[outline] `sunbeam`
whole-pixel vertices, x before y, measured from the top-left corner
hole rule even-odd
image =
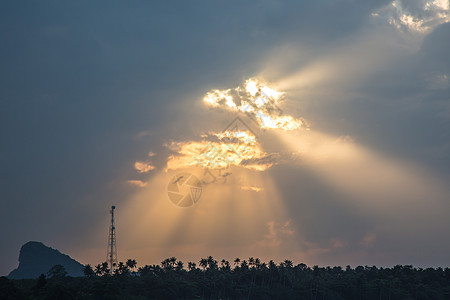
[[[356,208],[361,209],[374,215],[395,218],[425,217],[436,213],[433,207],[437,205],[443,205],[449,194],[448,188],[438,176],[433,174],[424,167],[411,162],[402,161],[402,159],[385,157],[359,145],[349,137],[333,137],[325,134],[309,131],[301,134],[289,133],[284,132],[279,135],[284,144],[292,151],[297,158],[299,163],[321,177],[325,183],[330,185],[346,195],[347,201]],[[399,217],[399,211],[404,213]]]
[[[124,232],[123,243],[129,245],[127,251],[132,251],[139,258],[162,258],[172,255],[182,258],[191,259],[197,259],[200,254],[209,255],[211,251],[223,253],[225,257],[231,258],[244,254],[268,257],[282,251],[281,241],[274,242],[275,237],[271,236],[269,225],[288,223],[290,216],[286,211],[282,200],[272,180],[265,173],[235,167],[228,168],[229,176],[218,178],[215,182],[203,184],[201,197],[195,205],[188,207],[179,207],[170,201],[167,194],[167,184],[173,175],[184,172],[195,174],[199,179],[205,178],[204,169],[198,168],[183,169],[176,172],[160,172],[154,175],[147,185],[138,191],[129,201],[123,212],[125,224],[121,224],[121,229],[118,233]],[[269,246],[262,248],[257,246],[262,244]]]

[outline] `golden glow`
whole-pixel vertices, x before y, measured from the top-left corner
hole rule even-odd
[[[450,10],[450,1],[446,0],[436,0],[432,2],[432,5],[434,5],[436,7],[441,9],[442,10]],[[430,6],[429,3],[427,3],[426,8]]]
[[[265,115],[264,113],[258,112],[258,116],[260,120],[262,129],[263,128],[279,128],[290,131],[298,128],[303,125],[303,122],[299,120],[294,119],[292,116],[275,116]]]
[[[253,134],[245,131],[227,131],[211,135],[218,138],[218,141],[212,141],[204,140],[199,142],[195,141],[173,143],[168,147],[172,150],[178,153],[169,157],[167,165],[167,170],[173,170],[196,166],[211,169],[224,169],[233,166],[240,166],[251,169],[262,171],[272,166],[274,162],[269,160],[267,154],[261,148]]]
[[[347,136],[337,137],[310,131],[300,137],[289,133],[284,133],[280,135],[282,141],[288,149],[295,152],[299,159],[298,162],[304,167],[308,168],[328,184],[344,195],[344,199],[360,209],[364,209],[368,214],[381,214],[385,217],[391,214],[394,218],[399,209],[406,207],[410,209],[415,208],[416,213],[424,213],[428,211],[441,200],[444,188],[440,183],[440,179],[432,175],[420,166],[387,157],[381,156],[357,144],[352,138]]]
[[[272,180],[263,173],[240,168],[230,167],[233,174],[225,184],[204,185],[201,198],[193,207],[181,208],[173,204],[168,198],[166,189],[167,183],[177,172],[159,172],[153,176],[146,187],[137,191],[120,210],[117,216],[119,225],[117,234],[121,236],[121,257],[134,257],[140,265],[158,263],[167,257],[174,256],[186,263],[192,261],[197,262],[202,257],[212,255],[217,259],[224,258],[231,261],[237,257],[245,259],[251,256],[258,257],[264,261],[275,260],[291,256],[288,249],[297,249],[298,232],[293,233],[294,228],[289,223],[289,217],[275,185]],[[265,187],[259,193],[241,189],[242,185],[254,187]],[[202,170],[195,168],[183,169],[201,178]],[[104,235],[104,227],[98,229],[98,236]]]
[[[219,106],[222,104],[224,104],[231,108],[235,108],[237,106],[236,105],[233,101],[232,96],[229,95],[230,90],[225,90],[221,91],[219,90],[215,90],[211,92],[210,92],[205,96],[204,101],[213,106]]]
[[[263,189],[259,187],[249,186],[242,186],[241,189],[244,190],[252,191],[256,192],[260,192],[262,189],[263,191]]]
[[[261,89],[261,94],[265,96],[273,99],[278,100],[281,95],[281,93],[277,91],[266,86],[262,86]]]
[[[258,91],[258,89],[256,81],[249,79],[246,83],[246,90],[251,96],[255,96]]]
[[[235,138],[239,141],[245,144],[252,145],[256,144],[256,140],[255,136],[245,131],[234,131],[236,132],[230,131],[226,131],[221,133],[215,134],[220,140]]]
[[[268,129],[280,129],[288,131],[294,130],[300,128],[304,125],[303,121],[288,115],[283,115],[281,111],[277,106],[283,93],[276,90],[253,78],[247,80],[244,85],[246,88],[238,87],[234,89],[222,90],[214,90],[207,93],[203,100],[208,105],[215,107],[222,107],[228,110],[247,113],[255,117],[261,128]]]
[[[138,187],[141,187],[142,188],[146,186],[147,184],[147,183],[140,180],[128,180],[127,182],[131,185]]]
[[[156,168],[149,163],[144,162],[140,161],[136,161],[134,165],[135,169],[140,173],[146,173],[154,169]]]
[[[424,32],[430,29],[429,28],[428,26],[424,26],[424,20],[420,19],[411,15],[403,14],[399,16],[399,19],[401,23],[402,24],[408,28],[419,32]],[[391,24],[393,24],[392,19],[391,20]]]

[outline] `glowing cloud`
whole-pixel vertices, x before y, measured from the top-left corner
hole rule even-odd
[[[425,10],[439,9],[440,10],[450,10],[450,2],[447,0],[436,0],[432,2],[427,2],[425,5]]]
[[[241,189],[244,190],[259,192],[262,190],[263,190],[263,188],[251,186],[242,186]]]
[[[241,166],[250,169],[262,171],[270,167],[274,164],[274,159],[271,159],[272,155],[269,155],[262,150],[254,135],[246,131],[226,131],[216,134],[204,135],[205,140],[201,141],[192,141],[186,142],[172,143],[167,146],[178,154],[169,157],[167,165],[167,169],[173,169],[171,170],[186,168],[194,166],[211,169],[224,169],[233,166]]]
[[[386,18],[388,23],[400,30],[404,30],[417,33],[426,33],[439,25],[450,21],[450,4],[448,0],[420,1],[412,1],[396,0],[376,12],[372,13],[372,16]]]
[[[268,129],[280,129],[288,131],[294,130],[304,126],[304,122],[289,115],[284,115],[278,106],[283,93],[276,90],[255,79],[248,79],[244,85],[233,89],[223,90],[214,90],[207,93],[203,100],[208,105],[233,111],[245,113],[256,119],[261,128]]]
[[[134,165],[135,169],[140,173],[146,173],[156,168],[152,165],[148,163],[139,161],[136,161]]]
[[[129,184],[134,186],[143,188],[143,187],[147,186],[147,183],[140,180],[128,180],[127,183],[129,183]]]

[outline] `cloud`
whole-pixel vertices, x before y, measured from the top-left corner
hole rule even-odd
[[[202,141],[172,142],[165,146],[176,153],[168,157],[166,170],[173,170],[197,166],[209,169],[225,169],[233,166],[237,166],[259,171],[267,170],[280,161],[280,153],[265,153],[254,132],[237,116],[232,123],[223,131],[218,133],[214,132],[201,135]],[[235,113],[244,113],[258,123],[261,129],[279,129],[287,131],[292,131],[305,126],[305,121],[284,114],[278,106],[282,100],[283,93],[271,88],[260,80],[252,78],[245,81],[244,85],[229,90],[213,90],[207,93],[202,102],[206,105],[229,110]],[[245,127],[244,129],[237,129],[238,124]]]
[[[155,166],[154,166],[149,163],[140,161],[136,161],[134,165],[135,169],[140,173],[146,173],[150,171],[155,169]]]
[[[373,247],[376,241],[377,236],[376,235],[375,233],[367,233],[363,238],[361,242],[362,245],[366,247]]]
[[[348,242],[340,238],[335,238],[331,239],[332,248],[339,249],[344,248],[348,246]]]
[[[259,192],[263,190],[263,188],[252,186],[241,186],[241,189],[244,190]]]
[[[249,78],[243,85],[233,89],[223,90],[214,90],[207,93],[203,100],[208,105],[237,112],[245,113],[255,119],[262,129],[280,129],[289,131],[298,129],[305,126],[305,122],[300,119],[297,119],[289,115],[284,115],[279,106],[281,103],[283,93],[276,90],[270,87],[261,81],[254,78]]]
[[[280,161],[280,154],[274,153],[270,154],[268,154],[262,157],[255,157],[247,159],[245,159],[242,161],[241,165],[247,168],[262,171],[260,170],[265,170],[271,167],[276,164]]]
[[[177,154],[169,156],[167,163],[167,170],[173,170],[197,166],[210,169],[224,169],[233,166],[238,166],[261,171],[273,166],[273,156],[264,152],[253,134],[247,131],[232,131],[228,130],[220,133],[214,133],[207,135],[203,135],[203,140],[199,142],[195,141],[183,142],[173,142],[167,146]]]
[[[148,183],[146,182],[144,182],[140,180],[128,180],[127,182],[131,185],[138,187],[144,188],[143,187],[147,186]]]
[[[265,247],[279,247],[289,239],[295,233],[291,225],[291,221],[289,220],[283,223],[279,223],[272,221],[267,222],[267,233],[264,237],[264,239],[258,242],[259,245]]]
[[[426,1],[422,0],[395,0],[388,5],[373,13],[372,16],[384,18],[390,24],[400,30],[410,31],[423,34],[429,32],[439,25],[450,21],[450,6],[448,0],[430,0]]]
[[[362,254],[367,255],[361,264],[396,264],[406,260],[419,265],[441,265],[447,263],[450,244],[445,241],[448,234],[448,190],[435,185],[440,180],[447,182],[450,174],[449,127],[450,114],[448,78],[450,74],[449,46],[448,1],[397,1],[395,8],[390,1],[247,1],[190,3],[178,0],[178,11],[165,2],[148,2],[132,5],[113,3],[105,13],[100,4],[42,1],[32,4],[33,18],[23,15],[23,5],[12,3],[1,10],[3,45],[0,56],[2,81],[0,119],[4,147],[0,149],[2,188],[0,198],[8,208],[0,218],[1,235],[9,242],[0,244],[0,273],[7,274],[16,264],[17,252],[23,242],[30,239],[53,240],[57,247],[86,263],[96,264],[103,259],[104,225],[101,220],[111,204],[118,204],[119,227],[133,234],[121,237],[119,253],[140,254],[140,263],[156,263],[168,253],[198,259],[201,253],[216,255],[232,253],[238,255],[259,253],[264,247],[247,248],[249,244],[268,234],[267,244],[279,246],[266,253],[268,259],[288,258],[295,246],[287,243],[292,239],[306,240],[305,249],[324,254],[307,258],[314,264],[356,263]],[[129,177],[130,158],[142,157],[142,170],[155,166],[164,168],[170,155],[183,156],[161,146],[169,140],[185,143],[204,141],[199,135],[206,126],[215,134],[236,114],[243,115],[236,85],[253,111],[263,107],[261,115],[251,114],[260,127],[277,127],[307,118],[313,132],[325,136],[322,141],[300,137],[314,151],[306,156],[298,147],[299,162],[282,163],[258,173],[240,166],[223,184],[209,185],[195,210],[179,211],[167,200],[166,187],[171,171],[143,173],[151,178],[162,177],[151,189],[144,188],[131,191],[123,185]],[[275,104],[287,113],[263,103],[274,96],[257,97],[251,83],[246,91],[245,78],[267,79],[269,88],[284,91]],[[256,139],[263,154],[252,162],[270,161],[272,152],[284,154],[276,147],[279,137],[272,133],[283,130],[267,130]],[[207,109],[200,103],[206,92],[229,90],[235,107],[222,96],[218,106]],[[271,220],[279,225],[288,219],[295,234],[281,238],[282,233],[270,234],[266,223]],[[142,199],[126,217],[121,211],[132,195],[142,193]],[[359,243],[369,231],[377,236],[370,251]],[[50,205],[60,212],[41,223],[39,219]],[[274,208],[287,210],[283,218],[273,218]],[[264,187],[258,192],[241,191],[241,186]],[[355,142],[338,141],[339,136],[351,136]],[[146,157],[149,148],[159,155]],[[75,242],[69,236],[80,236],[83,240]],[[48,24],[65,31],[48,30]],[[61,220],[73,225],[61,228]],[[287,115],[294,119],[278,119]]]

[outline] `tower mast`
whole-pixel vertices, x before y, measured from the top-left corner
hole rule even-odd
[[[112,206],[110,211],[111,217],[111,223],[109,231],[109,235],[107,251],[107,261],[109,265],[110,270],[110,274],[112,275],[118,263],[117,255],[116,238],[116,234],[114,222],[114,214],[115,206]]]

